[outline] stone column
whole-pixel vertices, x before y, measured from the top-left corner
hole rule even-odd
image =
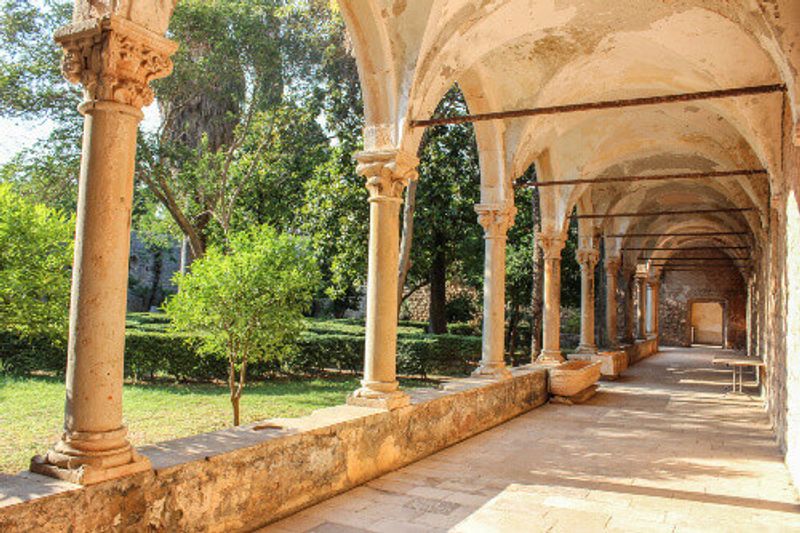
[[[409,404],[409,397],[400,390],[396,377],[397,314],[397,269],[399,254],[399,214],[404,189],[411,179],[415,179],[418,161],[415,157],[395,150],[361,152],[355,156],[358,162],[358,172],[367,179],[366,187],[369,191],[370,223],[368,262],[366,332],[364,376],[361,387],[348,397],[348,404],[391,409],[402,407]]]
[[[626,343],[632,343],[635,338],[635,324],[636,320],[635,309],[635,279],[633,271],[627,269],[623,271],[623,278],[625,282],[625,329],[624,338]]]
[[[479,222],[484,229],[485,243],[484,293],[482,352],[481,366],[472,375],[487,375],[508,379],[511,375],[506,367],[504,359],[505,305],[505,266],[507,231],[513,224],[516,210],[513,206],[493,204],[481,204],[475,206]]]
[[[581,270],[581,312],[580,343],[576,353],[589,354],[597,353],[597,346],[595,340],[595,269],[599,260],[599,252],[593,248],[582,248],[576,251],[576,258]]]
[[[560,346],[560,301],[561,279],[560,273],[561,253],[565,245],[565,238],[559,234],[546,234],[540,233],[538,239],[544,254],[544,289],[543,332],[543,349],[536,362],[542,364],[557,364],[564,361]]]
[[[141,108],[154,100],[148,81],[170,74],[172,66],[169,56],[176,50],[176,44],[126,19],[109,16],[75,23],[59,30],[55,39],[65,50],[62,67],[67,80],[84,85],[84,101],[78,108],[84,116],[84,131],[80,175],[68,342],[64,431],[60,441],[46,455],[33,457],[30,470],[76,483],[90,484],[150,469],[149,460],[136,454],[128,440],[122,417],[123,365],[131,212],[137,129],[142,116]]]
[[[605,262],[606,282],[606,333],[608,348],[615,349],[619,347],[618,336],[617,288],[618,277],[621,261],[620,257],[607,257]]]
[[[651,293],[651,324],[650,331],[652,335],[657,336],[659,331],[659,319],[658,315],[660,302],[660,281],[656,279],[649,281]]]
[[[636,281],[638,292],[638,324],[637,339],[642,340],[646,339],[647,337],[646,325],[647,301],[646,278],[638,275],[636,277]]]

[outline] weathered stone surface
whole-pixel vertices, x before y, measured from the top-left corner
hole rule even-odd
[[[641,360],[651,356],[658,352],[658,338],[651,338],[643,341],[637,341],[630,345],[624,346],[623,348],[628,357],[628,366],[631,366]]]
[[[577,395],[586,389],[593,386],[600,378],[600,362],[572,360],[550,368],[548,369],[549,379],[549,390],[553,395],[565,397],[571,397]]]
[[[669,346],[689,346],[691,342],[690,333],[691,323],[689,322],[692,303],[701,302],[717,301],[723,304],[723,318],[727,332],[728,348],[743,349],[746,344],[746,293],[745,284],[739,271],[734,267],[708,271],[666,272],[661,289],[660,326],[659,334],[662,344]]]
[[[321,410],[305,418],[276,420],[174,441],[139,450],[152,460],[154,471],[84,487],[58,482],[31,474],[16,478],[11,493],[0,493],[0,531],[39,531],[249,531],[419,459],[543,404],[548,399],[544,369],[515,369],[513,379],[498,381],[476,378],[452,381],[445,390],[411,391],[412,405],[389,412],[349,405]]]
[[[599,352],[595,354],[583,354],[577,353],[568,355],[568,360],[578,360],[596,362],[601,364],[600,368],[601,376],[612,379],[616,379],[628,366],[628,357],[625,351],[620,350],[616,351],[609,351]]]

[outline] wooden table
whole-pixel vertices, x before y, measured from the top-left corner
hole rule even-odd
[[[731,367],[733,372],[732,379],[732,392],[743,393],[743,372],[745,367],[753,368],[756,381],[756,386],[760,385],[760,369],[765,366],[764,362],[760,359],[756,357],[736,356],[715,356],[711,362],[715,365],[725,365]],[[737,372],[739,377],[737,388]]]

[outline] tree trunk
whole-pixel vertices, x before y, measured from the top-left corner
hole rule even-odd
[[[151,285],[147,305],[148,312],[153,307],[158,295],[158,290],[160,286],[160,281],[163,262],[163,252],[161,248],[157,248],[153,256],[153,268]]]
[[[417,180],[412,180],[407,187],[403,215],[401,243],[398,270],[398,281],[397,294],[398,316],[403,301],[403,297],[407,276],[411,266],[410,254],[412,245],[413,235],[414,215],[416,204],[416,196]]]
[[[233,426],[240,426],[240,396],[235,395],[231,397],[231,401],[233,409]]]
[[[440,246],[436,246],[431,266],[430,279],[429,331],[433,334],[443,334],[447,333],[446,301],[446,270],[447,264],[444,250]],[[436,242],[440,241],[437,236]]]
[[[538,190],[534,189],[531,202],[534,237],[533,241],[532,288],[531,325],[531,360],[534,361],[541,351],[543,300],[542,288],[543,268],[543,257],[539,244],[537,235],[540,230],[540,211]]]

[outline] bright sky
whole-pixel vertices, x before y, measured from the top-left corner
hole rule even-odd
[[[6,163],[18,152],[32,146],[35,142],[48,136],[54,125],[49,121],[34,121],[14,120],[0,117],[0,155],[0,165]],[[145,115],[141,126],[146,131],[155,131],[160,124],[160,116],[157,105],[154,103],[143,110]],[[75,121],[82,120],[76,108]]]

